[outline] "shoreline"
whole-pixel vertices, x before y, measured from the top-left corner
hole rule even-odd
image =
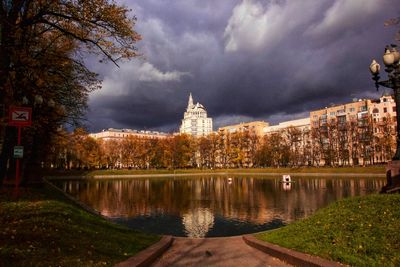
[[[74,180],[97,179],[120,179],[143,178],[152,178],[157,177],[161,178],[166,177],[180,177],[207,176],[225,176],[232,175],[239,176],[237,175],[260,176],[280,176],[285,174],[281,172],[274,173],[268,172],[218,172],[213,173],[207,172],[205,173],[181,173],[157,174],[153,173],[145,174],[116,174],[94,175],[81,175],[49,176],[44,177],[45,179],[54,180],[63,180],[67,179]],[[325,172],[321,173],[302,173],[304,172],[298,173],[294,172],[292,173],[285,173],[292,176],[310,176],[314,177],[318,176],[329,177],[337,177],[341,176],[356,177],[377,177],[382,178],[387,176],[382,173],[341,173],[335,172],[329,173]]]

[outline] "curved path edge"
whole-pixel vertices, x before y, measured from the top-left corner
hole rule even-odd
[[[163,236],[160,241],[154,244],[146,249],[139,252],[139,253],[125,261],[117,264],[116,263],[115,267],[144,267],[149,266],[165,252],[171,245],[173,241],[174,240],[172,236]]]
[[[261,251],[295,266],[320,267],[342,267],[347,265],[345,265],[337,262],[331,261],[315,256],[299,252],[289,249],[281,247],[277,245],[256,239],[253,235],[243,235],[243,239],[246,244]]]

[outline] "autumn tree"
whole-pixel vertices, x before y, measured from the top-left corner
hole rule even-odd
[[[43,137],[44,132],[50,139],[54,134],[56,128],[67,121],[75,122],[81,117],[86,106],[87,94],[98,86],[97,76],[85,67],[79,53],[94,53],[101,54],[103,59],[110,60],[117,64],[118,60],[122,58],[131,58],[137,55],[134,43],[141,38],[133,29],[135,18],[128,18],[128,9],[110,0],[64,1],[34,0],[18,0],[12,1],[0,0],[0,104],[2,128],[0,139],[1,148],[0,165],[0,179],[4,177],[7,163],[11,158],[11,149],[15,141],[15,129],[4,126],[8,110],[11,105],[25,105],[33,107],[33,126],[23,134],[29,136],[24,138],[28,144],[24,144],[31,152],[32,165],[37,165],[46,152],[45,142],[38,142],[38,136]]]
[[[217,167],[218,159],[218,134],[212,133],[211,134],[207,136],[207,138],[209,141],[209,158],[210,166],[211,168],[215,168]]]
[[[120,141],[111,139],[112,140],[107,140],[102,143],[103,147],[105,162],[106,167],[111,169],[118,168],[121,161],[121,143]]]
[[[245,160],[245,166],[248,167],[253,167],[256,163],[256,155],[260,144],[260,140],[257,134],[253,131],[248,131],[250,132],[246,132],[244,137],[246,146],[245,149],[246,149]]]
[[[147,139],[145,145],[146,150],[145,151],[146,161],[147,163],[146,168],[162,168],[164,167],[163,162],[163,143],[161,140],[157,139]]]
[[[358,139],[359,155],[362,160],[362,164],[365,165],[372,162],[373,154],[372,155],[373,130],[372,125],[371,118],[368,114],[364,113],[366,114],[362,114],[358,121]]]
[[[272,157],[271,152],[268,146],[268,140],[269,136],[267,135],[262,138],[262,141],[260,146],[257,150],[255,157],[255,161],[256,165],[261,167],[272,166]]]
[[[137,147],[137,142],[136,138],[132,136],[128,136],[121,140],[121,162],[123,166],[128,167],[134,167],[138,165],[137,159],[137,155],[136,151]]]
[[[67,169],[68,167],[67,161],[68,162],[67,158],[69,146],[69,136],[70,134],[66,131],[62,129],[59,129],[59,130],[52,140],[52,145],[45,162],[46,167],[61,169]]]
[[[295,127],[292,126],[285,129],[284,133],[288,142],[288,144],[290,148],[290,163],[292,166],[296,166],[301,165],[301,148],[302,134],[301,130]]]
[[[346,115],[341,115],[343,116],[338,116],[336,121],[337,137],[338,145],[337,143],[337,148],[338,164],[342,166],[345,165],[349,165],[350,163],[349,142],[349,136],[348,132],[349,128],[349,124],[346,120]]]
[[[211,157],[212,147],[210,138],[204,137],[200,137],[198,140],[199,155],[199,159],[200,167],[204,168],[211,167]]]
[[[165,154],[166,167],[173,169],[180,168],[191,167],[195,166],[195,152],[194,147],[192,143],[193,142],[192,137],[186,134],[177,135],[170,138],[166,139]]]
[[[383,124],[382,122],[379,130],[382,134],[380,138],[380,142],[382,147],[383,154],[382,152],[382,157],[385,162],[391,159],[395,153],[396,145],[396,116],[392,117],[388,114],[386,117],[386,120],[383,120]]]
[[[261,166],[282,167],[288,166],[290,162],[290,145],[285,137],[282,132],[274,132],[265,136],[263,141],[257,153],[257,165]]]
[[[327,130],[325,123],[322,119],[317,120],[311,129],[311,136],[313,144],[312,151],[312,159],[313,165],[319,166],[320,165],[323,158],[323,154],[324,148],[326,141],[326,128]]]
[[[217,152],[218,152],[217,156],[218,160],[218,165],[223,168],[228,168],[231,162],[230,156],[231,154],[231,135],[228,133],[222,132],[218,132],[217,141]]]
[[[230,138],[227,140],[230,141],[226,143],[226,152],[228,156],[231,167],[237,168],[241,168],[243,166],[243,162],[245,157],[245,152],[243,148],[243,136],[242,132],[235,132],[231,134],[230,133]]]

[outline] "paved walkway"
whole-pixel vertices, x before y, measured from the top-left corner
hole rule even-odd
[[[247,245],[243,240],[242,236],[237,237],[211,238],[200,238],[196,239],[188,238],[180,238],[176,237],[171,247],[152,265],[153,267],[168,266],[197,266],[223,267],[230,266],[260,267],[271,266],[282,267],[291,266],[258,250]]]

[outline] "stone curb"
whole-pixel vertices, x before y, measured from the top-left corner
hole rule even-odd
[[[174,238],[171,236],[163,236],[160,241],[144,250],[140,252],[134,256],[123,262],[117,264],[113,267],[145,267],[149,266],[169,248],[173,242]]]
[[[256,239],[253,235],[243,235],[243,239],[246,244],[261,251],[279,259],[288,263],[295,266],[308,267],[339,267],[347,266],[336,262],[327,260],[316,256],[312,256],[307,254],[281,247],[280,246]]]

